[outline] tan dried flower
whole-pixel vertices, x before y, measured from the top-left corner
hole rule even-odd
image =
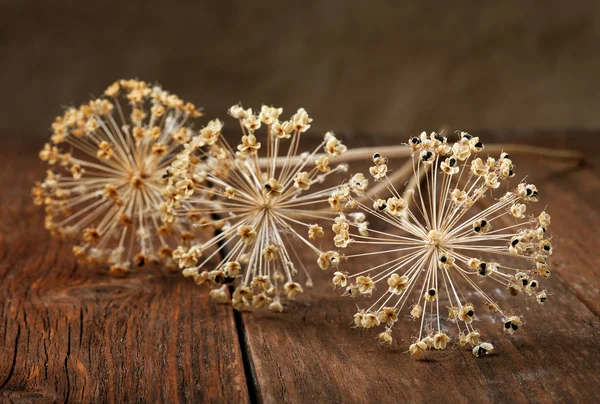
[[[536,186],[522,182],[504,195],[494,195],[494,190],[514,175],[512,162],[505,152],[498,158],[480,158],[476,154],[484,148],[478,138],[461,131],[457,142],[450,145],[446,137],[436,133],[419,135],[410,139],[417,192],[406,192],[403,198],[385,174],[372,167],[371,174],[375,180],[384,182],[391,194],[388,199],[372,199],[364,203],[353,197],[365,195],[364,177],[358,174],[331,194],[332,209],[339,212],[348,206],[357,207],[372,223],[380,222],[384,230],[369,230],[373,235],[362,235],[358,224],[347,220],[348,214],[339,213],[334,222],[335,244],[341,248],[351,247],[355,243],[371,244],[376,249],[371,252],[346,255],[345,259],[352,260],[374,255],[389,256],[383,263],[353,266],[361,270],[355,273],[336,272],[333,281],[335,286],[346,288],[346,295],[376,295],[377,301],[370,306],[360,309],[355,318],[357,326],[364,327],[366,315],[373,312],[386,327],[386,333],[391,331],[396,321],[384,321],[391,309],[399,315],[406,306],[412,318],[420,322],[419,334],[408,350],[412,355],[422,355],[427,349],[445,349],[451,341],[446,329],[453,323],[457,329],[461,346],[470,345],[475,356],[482,356],[492,351],[493,345],[481,341],[479,333],[475,328],[477,302],[466,301],[462,288],[470,288],[479,299],[479,304],[502,317],[503,329],[508,334],[514,334],[524,324],[519,316],[507,313],[483,290],[481,286],[502,284],[510,296],[523,293],[543,305],[548,296],[535,278],[549,276],[549,257],[552,253],[552,243],[545,233],[552,219],[545,211],[536,217],[526,215],[526,207],[539,198]],[[484,198],[495,199],[487,208],[472,208]],[[378,154],[373,160],[378,168],[387,160]],[[440,301],[449,304],[447,318],[440,308]],[[406,203],[404,198],[409,198],[412,206]]]
[[[176,189],[169,204],[176,205],[179,200],[187,204],[174,208],[175,215],[213,215],[212,223],[222,223],[219,233],[212,239],[203,244],[206,258],[197,262],[188,262],[182,253],[175,257],[188,276],[197,276],[217,253],[224,257],[219,264],[208,272],[209,277],[216,272],[223,272],[227,276],[203,283],[224,293],[229,285],[236,285],[230,301],[235,309],[267,308],[279,312],[283,310],[282,298],[293,299],[313,284],[297,249],[307,249],[315,253],[320,268],[337,267],[341,259],[338,253],[331,251],[322,251],[310,242],[324,235],[323,228],[313,221],[324,219],[329,220],[335,216],[327,210],[328,195],[334,187],[324,189],[318,186],[334,173],[345,170],[345,166],[331,167],[330,163],[346,149],[332,133],[326,134],[321,144],[312,152],[299,154],[301,134],[310,127],[311,119],[302,108],[286,122],[280,122],[281,108],[263,106],[258,116],[240,106],[234,106],[229,109],[230,115],[239,120],[242,132],[241,143],[236,148],[230,146],[220,133],[212,137],[207,150],[187,147],[172,164],[168,188]],[[184,192],[175,185],[184,180],[191,181],[190,193]],[[302,286],[296,279],[299,270],[308,279]],[[313,156],[322,148],[326,153],[317,160]],[[202,178],[194,177],[198,171],[203,173]],[[266,135],[259,135],[259,130],[265,131]],[[193,137],[189,144],[197,143]],[[233,262],[236,268],[231,272]]]
[[[105,97],[93,100],[76,108],[70,108],[52,124],[53,135],[40,153],[40,158],[50,166],[46,179],[34,188],[35,204],[46,206],[46,226],[53,234],[63,237],[73,237],[79,244],[72,249],[79,260],[107,265],[112,275],[121,276],[127,274],[131,267],[142,266],[149,262],[163,261],[170,270],[176,268],[170,254],[161,253],[182,242],[182,235],[187,234],[186,244],[193,240],[193,228],[187,220],[172,220],[165,226],[160,221],[161,214],[168,217],[171,207],[164,205],[163,188],[167,168],[176,155],[177,143],[173,135],[182,130],[192,132],[186,125],[201,113],[191,104],[184,104],[179,98],[166,92],[159,86],[153,86],[139,80],[121,80],[110,85],[104,92]]]

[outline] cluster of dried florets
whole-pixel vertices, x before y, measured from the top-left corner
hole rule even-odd
[[[298,154],[301,135],[309,129],[312,120],[304,109],[299,109],[288,121],[279,121],[283,109],[264,106],[258,114],[237,105],[230,108],[229,114],[238,120],[242,133],[241,141],[234,150],[221,135],[222,122],[216,120],[211,122],[193,138],[169,169],[169,198],[162,207],[164,220],[168,222],[179,216],[212,216],[213,220],[198,225],[211,225],[218,229],[216,236],[202,245],[182,245],[174,251],[173,257],[183,269],[183,275],[193,277],[197,284],[204,284],[211,288],[211,297],[221,301],[228,301],[226,285],[237,284],[230,301],[237,310],[248,308],[269,308],[274,311],[282,311],[282,296],[292,299],[304,290],[296,278],[298,266],[307,278],[305,286],[309,287],[313,284],[298,254],[297,248],[307,248],[318,255],[320,266],[325,267],[337,258],[313,245],[313,241],[324,235],[323,229],[316,221],[323,219],[332,220],[330,211],[318,212],[319,206],[327,207],[327,198],[333,188],[318,187],[330,175],[337,171],[345,172],[348,168],[342,164],[332,169],[331,161],[342,154],[347,148],[330,132],[326,134],[323,141],[314,151]],[[221,252],[223,259],[215,267],[208,268],[213,258]],[[260,139],[258,132],[261,127],[266,128],[265,138]],[[315,159],[315,155],[323,147],[324,154]],[[266,150],[265,157],[259,159],[259,152]]]
[[[33,195],[36,204],[46,206],[46,228],[56,236],[75,238],[79,244],[72,248],[74,253],[81,261],[109,265],[111,274],[119,276],[128,273],[132,266],[143,266],[146,262],[163,261],[168,268],[177,269],[171,257],[173,244],[191,245],[195,235],[186,221],[173,221],[166,225],[161,222],[158,208],[163,201],[162,197],[166,168],[173,160],[179,145],[187,143],[194,133],[187,125],[191,119],[202,115],[195,107],[157,86],[149,86],[146,82],[134,80],[122,80],[112,84],[105,90],[103,98],[93,100],[76,108],[70,108],[52,124],[52,137],[40,153],[40,158],[50,166],[45,180],[35,185]]]
[[[373,255],[384,257],[384,262],[365,266],[355,273],[335,272],[333,280],[334,285],[345,289],[348,296],[371,296],[378,285],[381,292],[376,302],[355,314],[354,321],[357,327],[386,327],[379,337],[385,343],[392,343],[392,329],[404,309],[412,319],[420,322],[419,334],[408,350],[413,355],[421,355],[428,349],[445,349],[452,340],[446,331],[452,322],[458,331],[459,346],[470,346],[475,356],[487,355],[494,347],[483,340],[475,326],[478,308],[459,287],[468,288],[480,299],[481,306],[502,316],[503,330],[511,335],[522,326],[522,319],[512,311],[505,311],[480,287],[489,284],[495,288],[500,283],[511,296],[524,293],[542,304],[548,297],[535,277],[547,278],[550,273],[547,260],[552,251],[551,241],[545,236],[551,218],[546,212],[529,217],[525,213],[529,203],[538,201],[538,192],[535,186],[523,182],[486,208],[476,209],[476,203],[514,175],[512,160],[503,152],[498,159],[477,157],[483,146],[477,137],[461,132],[456,143],[450,144],[445,136],[436,133],[416,135],[407,142],[412,151],[416,190],[401,195],[387,177],[387,160],[378,154],[374,155],[370,173],[373,180],[386,182],[390,194],[387,199],[371,199],[371,204],[364,204],[354,197],[364,195],[369,181],[361,174],[354,175],[351,180],[332,193],[330,200],[331,207],[339,212],[346,208],[358,209],[358,214],[346,215],[340,213],[333,226],[336,247],[348,248],[354,244],[375,247],[375,251],[345,256],[346,261]],[[367,229],[367,215],[371,222],[382,224],[381,229]]]

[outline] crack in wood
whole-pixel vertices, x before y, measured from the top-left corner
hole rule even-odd
[[[66,355],[64,361],[64,365],[67,385],[66,388],[66,396],[64,402],[67,403],[69,402],[71,382],[69,373],[69,369],[68,362],[71,350],[71,325],[69,322],[68,329],[67,350]]]
[[[17,330],[14,347],[13,357],[11,366],[8,374],[7,377],[0,386],[0,390],[4,388],[8,383],[11,379],[14,373],[15,369],[18,350],[19,340],[21,331],[21,327],[19,323]]]
[[[250,403],[259,403],[263,402],[260,392],[260,386],[253,361],[250,347],[247,340],[247,334],[243,318],[242,313],[236,310],[232,309],[233,311],[238,338],[239,345],[242,357],[246,379]],[[232,288],[230,286],[230,293],[232,292]]]

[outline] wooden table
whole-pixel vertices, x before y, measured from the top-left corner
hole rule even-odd
[[[287,308],[285,314],[257,313],[236,313],[229,307],[210,302],[204,289],[177,275],[165,275],[155,271],[119,280],[78,265],[64,243],[51,239],[44,229],[42,212],[29,201],[32,182],[43,177],[44,167],[36,158],[37,145],[14,144],[0,151],[0,396],[5,401],[142,402],[210,401],[215,402],[490,402],[563,401],[598,402],[600,396],[600,197],[599,161],[600,132],[549,131],[545,132],[477,133],[487,143],[497,140],[579,149],[587,154],[587,166],[523,155],[513,156],[519,175],[528,175],[528,181],[536,184],[551,215],[555,245],[552,277],[545,284],[553,294],[545,307],[520,301],[519,306],[527,321],[524,332],[506,339],[497,324],[477,324],[495,344],[497,353],[478,360],[467,350],[449,350],[429,355],[427,360],[416,360],[404,352],[414,330],[407,326],[397,328],[393,347],[380,346],[371,331],[354,329],[349,325],[356,307],[331,289],[330,272],[315,271],[315,288]],[[405,142],[408,136],[374,136],[356,133],[344,136],[345,143],[354,146]]]

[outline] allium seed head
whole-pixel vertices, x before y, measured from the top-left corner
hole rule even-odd
[[[549,277],[549,260],[553,246],[546,231],[551,221],[550,214],[527,215],[531,203],[537,202],[539,195],[534,185],[523,182],[503,195],[494,190],[514,175],[512,162],[505,152],[498,159],[477,156],[484,147],[477,137],[461,131],[455,144],[449,144],[447,138],[435,133],[423,134],[412,137],[408,143],[412,153],[416,193],[408,189],[402,196],[387,177],[387,159],[379,154],[374,155],[370,175],[375,182],[384,182],[390,193],[364,202],[359,198],[366,194],[368,181],[362,174],[356,174],[345,184],[330,194],[330,205],[338,214],[332,227],[336,246],[351,250],[354,243],[361,243],[369,251],[344,255],[347,260],[366,258],[354,273],[337,271],[332,279],[335,286],[343,287],[350,296],[374,296],[376,301],[371,306],[360,308],[355,317],[356,327],[372,327],[380,324],[367,318],[375,315],[387,329],[378,337],[386,342],[391,341],[391,331],[404,310],[420,324],[418,336],[408,351],[414,355],[422,355],[427,349],[446,349],[452,339],[446,332],[455,327],[461,346],[470,345],[475,356],[484,356],[492,351],[493,345],[481,341],[479,332],[474,325],[481,307],[502,316],[503,331],[512,335],[524,324],[520,317],[504,309],[482,289],[488,285],[496,289],[500,283],[508,295],[524,294],[542,305],[548,297],[537,279]],[[347,220],[355,213],[345,214],[341,211],[358,208],[362,216],[372,224],[368,234],[361,233],[360,224]],[[381,257],[381,261],[369,262],[374,255]],[[474,294],[479,301],[464,300]]]
[[[322,251],[311,242],[324,237],[324,229],[316,221],[335,217],[328,209],[328,197],[333,188],[320,186],[331,174],[348,170],[346,165],[332,167],[331,163],[347,149],[331,132],[327,133],[319,146],[311,153],[299,153],[301,136],[310,126],[312,120],[304,109],[300,109],[287,121],[279,121],[284,110],[263,105],[258,115],[237,105],[229,108],[229,114],[238,120],[242,131],[241,142],[235,147],[230,146],[218,130],[213,130],[209,141],[198,142],[207,149],[186,148],[173,163],[168,187],[175,191],[168,203],[173,205],[174,217],[196,215],[213,217],[207,224],[225,223],[215,237],[202,245],[207,255],[199,260],[189,260],[186,246],[179,247],[181,253],[174,257],[186,275],[203,273],[213,257],[219,254],[222,258],[220,263],[208,271],[209,276],[220,271],[228,275],[223,278],[213,277],[213,282],[202,282],[210,287],[223,291],[226,283],[234,285],[231,302],[235,309],[268,309],[278,312],[283,310],[283,298],[293,299],[313,284],[300,256],[299,249],[312,250],[320,268],[337,267],[341,260],[339,253],[332,251]],[[349,197],[340,192],[336,200],[342,205]],[[306,279],[304,286],[297,281],[299,269]],[[341,272],[336,281],[339,285],[345,284]],[[189,181],[190,187],[177,186],[182,182]],[[322,149],[325,153],[316,159],[315,154]],[[194,178],[200,171],[202,176]]]
[[[123,276],[133,267],[140,267],[149,262],[161,261],[170,269],[177,269],[171,257],[171,247],[180,244],[189,244],[196,237],[188,218],[175,219],[171,215],[172,205],[167,205],[163,190],[168,174],[166,170],[176,155],[175,151],[194,134],[190,126],[193,118],[202,115],[194,106],[165,91],[159,86],[153,86],[139,80],[120,80],[109,86],[104,93],[104,97],[92,100],[78,108],[69,108],[53,122],[50,141],[38,155],[49,167],[45,180],[36,184],[33,191],[34,203],[46,206],[46,228],[57,236],[73,238],[78,244],[72,249],[77,258],[83,261],[108,265],[112,275]],[[188,184],[177,184],[181,188],[186,188]]]

